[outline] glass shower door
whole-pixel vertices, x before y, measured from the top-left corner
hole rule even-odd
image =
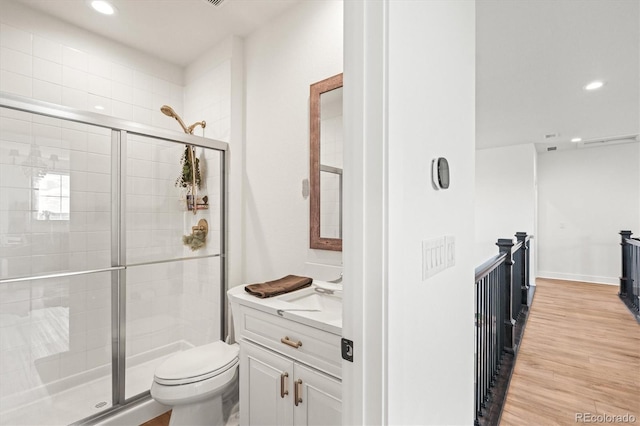
[[[175,182],[182,172],[181,159],[185,153],[186,145],[156,138],[127,134],[125,186],[126,272],[126,378],[125,395],[127,399],[150,390],[155,369],[162,361],[172,354],[221,339],[221,292],[223,288],[221,276],[221,187],[222,155],[217,150],[195,147],[195,157],[199,160],[200,184],[195,205],[189,202],[185,189]],[[201,220],[206,220],[208,233],[203,245],[194,250],[183,239],[193,234],[193,227],[198,226]]]
[[[98,127],[77,124],[27,113],[0,108],[0,424],[66,424],[95,414],[112,406],[111,294],[113,274],[111,267],[111,130]]]
[[[60,425],[98,417],[148,395],[156,365],[173,353],[221,339],[225,282],[224,227],[225,143],[176,134],[106,117],[0,93],[0,188],[0,425]],[[196,148],[202,179],[198,198],[189,199],[175,184],[187,143],[203,144]],[[188,240],[204,222],[208,225],[207,239]]]

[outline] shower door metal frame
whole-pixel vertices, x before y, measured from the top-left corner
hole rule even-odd
[[[126,357],[126,268],[134,266],[140,266],[186,260],[193,260],[220,257],[220,313],[221,317],[220,340],[224,340],[227,328],[227,305],[226,301],[227,277],[227,260],[228,234],[227,225],[228,201],[229,145],[225,142],[157,128],[100,114],[36,100],[0,91],[0,107],[72,122],[111,129],[111,267],[89,270],[55,273],[0,279],[0,285],[17,282],[93,274],[103,272],[111,272],[112,278],[111,307],[112,365],[112,406],[104,411],[83,419],[78,419],[74,424],[88,424],[116,413],[144,399],[150,398],[149,391],[125,399]],[[169,142],[192,145],[198,147],[215,150],[220,153],[220,252],[212,255],[176,258],[131,264],[126,264],[126,188],[127,138],[129,134],[153,138]]]

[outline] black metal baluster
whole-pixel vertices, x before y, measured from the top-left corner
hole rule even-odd
[[[497,301],[499,294],[496,290],[495,278],[491,280],[492,305],[491,324],[491,336],[492,352],[491,361],[492,363],[491,380],[490,386],[493,387],[495,385],[497,362],[497,339],[496,328],[494,325],[497,318]]]
[[[488,392],[492,394],[491,389],[494,385],[494,365],[495,345],[493,340],[494,336],[493,328],[494,314],[494,303],[495,299],[494,284],[494,280],[490,274],[491,279],[489,281],[490,305],[490,311],[488,324],[489,328],[489,342],[490,346],[489,365],[489,385],[490,391]]]
[[[489,307],[488,303],[489,299],[488,290],[488,279],[486,279],[483,284],[485,294],[484,295],[484,305],[483,332],[484,345],[485,347],[483,358],[483,377],[484,375],[483,382],[484,380],[483,391],[484,395],[483,402],[483,407],[485,407],[489,397],[488,392],[488,387],[489,383],[488,378],[488,372],[489,368],[488,361],[489,354],[488,323],[488,319]]]
[[[631,268],[631,274],[630,272],[631,279],[629,285],[631,287],[629,292],[632,296],[632,303],[635,308],[637,314],[640,307],[640,300],[637,299],[640,297],[640,246],[630,246],[632,255]]]
[[[495,294],[494,303],[494,319],[492,324],[494,336],[494,344],[495,350],[494,357],[494,384],[496,380],[498,375],[499,365],[500,349],[499,342],[498,323],[500,300],[500,294],[496,279],[494,279],[494,290]]]

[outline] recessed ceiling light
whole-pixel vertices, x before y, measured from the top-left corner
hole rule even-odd
[[[91,7],[96,11],[102,14],[107,15],[113,15],[115,12],[115,7],[108,2],[103,0],[92,0],[90,3]]]
[[[594,81],[584,86],[584,88],[585,90],[590,91],[599,89],[605,84],[601,81]]]
[[[571,139],[571,142],[578,143],[576,142],[580,142],[583,140],[580,138],[575,138]]]
[[[105,108],[101,105],[95,105],[94,108],[98,110],[104,110]]]

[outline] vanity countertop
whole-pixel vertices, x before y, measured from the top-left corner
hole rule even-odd
[[[340,290],[330,294],[322,283],[314,283],[309,287],[281,295],[268,298],[259,298],[246,292],[243,285],[229,289],[227,293],[232,303],[236,303],[319,329],[340,336],[342,331],[342,300]]]

